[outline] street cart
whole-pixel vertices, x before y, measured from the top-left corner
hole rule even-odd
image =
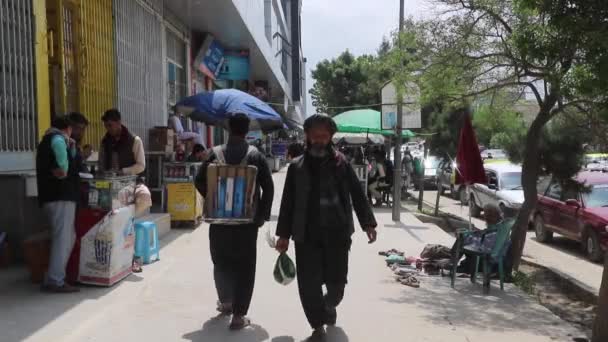
[[[129,275],[132,271],[135,235],[133,223],[134,219],[134,197],[136,176],[106,176],[81,180],[81,197],[76,216],[75,228],[76,232],[76,239],[67,268],[67,281],[103,286],[111,286]]]
[[[203,200],[194,185],[194,179],[198,173],[202,163],[187,163],[173,162],[164,164],[164,180],[167,191],[167,210],[171,217],[172,226],[183,226],[196,227],[202,222]]]

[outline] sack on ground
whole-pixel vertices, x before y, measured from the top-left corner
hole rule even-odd
[[[293,281],[296,276],[296,270],[295,265],[289,256],[285,253],[281,253],[277,259],[275,265],[273,274],[275,279],[278,283],[283,285],[287,285]]]
[[[420,255],[424,259],[436,260],[441,259],[451,259],[451,249],[445,246],[434,244],[427,244],[424,248]]]

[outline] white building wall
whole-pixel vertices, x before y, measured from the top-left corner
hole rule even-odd
[[[242,19],[248,28],[256,44],[278,80],[283,92],[291,99],[291,89],[289,85],[288,80],[283,73],[281,69],[281,54],[275,57],[276,51],[267,39],[266,32],[266,25],[264,0],[233,0],[233,4],[237,9]],[[278,19],[276,13],[275,6],[272,6],[272,16],[274,20],[272,28],[272,34],[277,31]]]

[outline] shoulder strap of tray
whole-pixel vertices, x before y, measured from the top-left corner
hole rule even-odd
[[[221,146],[214,146],[212,150],[216,157],[216,162],[219,164],[226,164],[226,162],[224,152],[224,145],[219,145]]]
[[[219,164],[227,164],[226,161],[224,151],[224,145],[219,146],[213,147],[213,151],[216,157],[216,162]],[[248,146],[248,149],[246,154],[239,164],[241,166],[246,166],[248,165],[248,161],[250,156],[257,152],[257,148],[253,146]]]
[[[247,166],[248,164],[249,157],[255,153],[256,151],[257,153],[257,148],[253,146],[249,145],[248,150],[245,156],[242,160],[240,164],[240,166]]]

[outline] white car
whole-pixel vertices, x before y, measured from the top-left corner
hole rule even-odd
[[[507,163],[497,163],[484,166],[488,183],[486,184],[475,184],[470,188],[469,197],[469,206],[471,216],[478,217],[481,213],[483,207],[488,204],[496,204],[506,216],[514,216],[520,209],[524,201],[523,187],[521,184],[521,177],[522,171],[521,166]]]
[[[482,152],[481,151],[481,156],[483,160],[490,159],[506,159],[507,155],[505,151],[500,149],[489,149]]]

